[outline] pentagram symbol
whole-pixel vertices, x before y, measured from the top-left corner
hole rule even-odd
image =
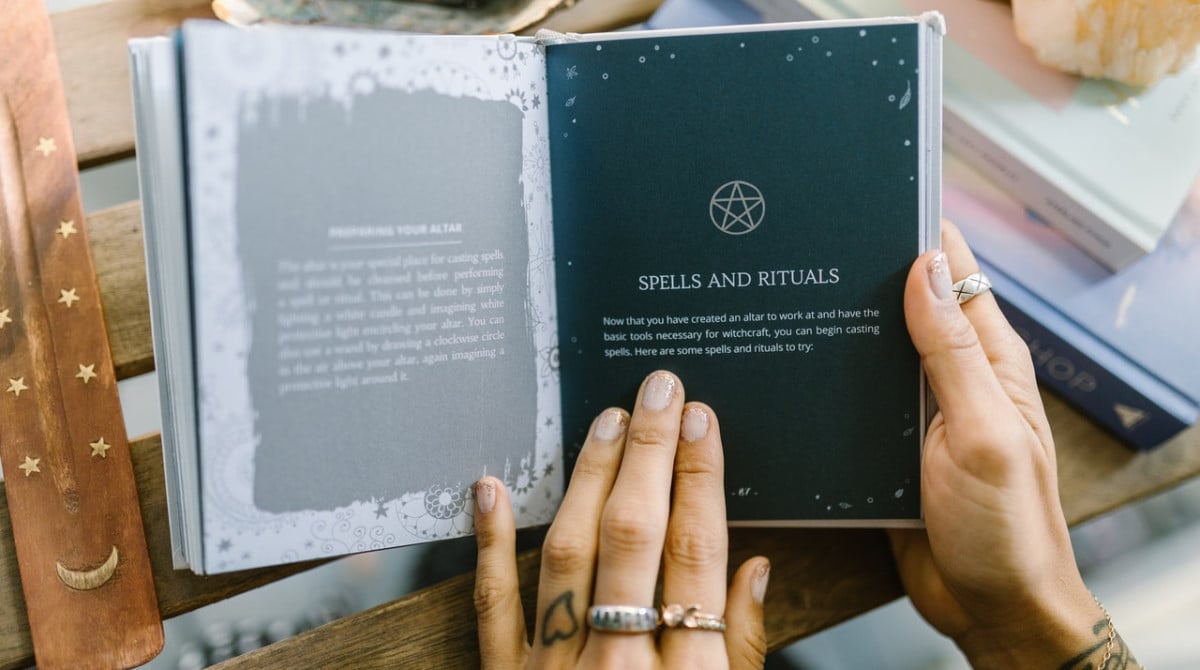
[[[715,226],[723,232],[732,235],[741,235],[755,230],[762,222],[765,212],[765,201],[759,189],[749,182],[737,180],[724,183],[714,192],[710,201],[710,217]]]

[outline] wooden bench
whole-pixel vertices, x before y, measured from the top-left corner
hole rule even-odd
[[[889,602],[902,594],[883,533],[869,530],[737,530],[732,533],[733,564],[757,552],[771,557],[773,568],[767,603],[767,632],[771,650]],[[342,667],[437,668],[478,666],[478,656],[471,594],[473,575],[465,574],[373,609],[334,622],[226,662],[218,667]],[[125,42],[128,36],[158,34],[188,17],[211,16],[207,0],[114,0],[106,4],[64,12],[53,19],[81,169],[133,156],[134,149]],[[1200,475],[1200,428],[1193,428],[1152,453],[1135,455],[1052,395],[1044,399],[1057,439],[1060,490],[1069,522],[1076,524]],[[148,372],[153,366],[138,202],[132,202],[88,215],[88,223],[117,376],[125,378]],[[310,563],[203,578],[171,567],[159,436],[150,434],[130,441],[162,616],[171,617],[312,567]],[[0,669],[26,667],[34,663],[5,499],[0,495]],[[548,20],[547,27],[580,31],[605,29],[640,20],[656,6],[655,0],[585,0]],[[519,557],[526,605],[532,606],[540,555],[533,550]]]

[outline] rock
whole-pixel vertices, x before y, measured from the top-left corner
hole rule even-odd
[[[1180,70],[1195,56],[1200,38],[1200,3],[1195,0],[1011,0],[1018,39],[1032,48],[1037,58],[1045,64],[1065,71],[1091,77],[1107,78],[1136,86],[1149,86],[1163,76]]]

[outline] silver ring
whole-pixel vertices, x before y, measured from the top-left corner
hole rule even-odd
[[[619,605],[596,605],[588,608],[586,621],[590,628],[600,631],[618,633],[636,633],[653,632],[658,628],[658,612],[655,608]]]
[[[953,291],[959,304],[964,304],[979,295],[991,290],[992,285],[991,280],[981,271],[972,274],[953,284]]]
[[[700,604],[694,604],[687,607],[677,604],[663,605],[661,618],[664,628],[678,628],[722,632],[726,631],[726,624],[723,616],[702,612]]]

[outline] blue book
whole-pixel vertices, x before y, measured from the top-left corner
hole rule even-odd
[[[1137,450],[1153,448],[1197,421],[1200,410],[1200,288],[1200,185],[1194,189],[1157,250],[1114,275],[1032,214],[1024,206],[947,153],[944,162],[943,204],[945,216],[959,225],[991,279],[1003,310],[1029,345],[1040,381],[1068,400]]]

